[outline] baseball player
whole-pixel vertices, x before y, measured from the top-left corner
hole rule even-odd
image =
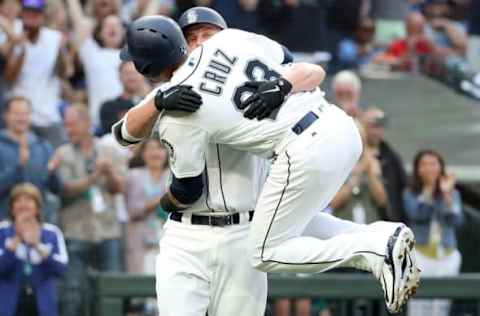
[[[256,201],[265,178],[265,171],[263,159],[239,151],[223,145],[209,144],[206,150],[205,190],[201,198],[188,208],[188,213],[171,215],[161,242],[161,250],[157,259],[156,286],[160,315],[190,316],[205,315],[207,310],[209,316],[226,315],[263,316],[265,311],[267,298],[267,274],[254,268],[248,262],[247,243],[249,227]],[[197,34],[194,29],[202,25],[207,28],[207,32],[216,32],[227,27],[226,22],[217,12],[206,7],[188,10],[179,20],[182,29],[189,30],[191,35]],[[202,39],[196,38],[189,42],[189,50],[193,50]]]
[[[196,113],[188,117],[168,115],[161,118],[160,133],[165,143],[169,145],[174,177],[169,193],[161,200],[165,209],[176,210],[172,215],[184,217],[188,214],[180,212],[197,199],[202,190],[205,165],[205,149],[209,143],[221,143],[254,153],[271,156],[275,161],[257,205],[251,234],[252,260],[257,268],[268,271],[320,272],[339,266],[350,266],[372,271],[382,284],[389,310],[398,312],[418,283],[418,271],[411,251],[415,237],[407,227],[396,225],[394,232],[388,229],[362,233],[342,234],[326,240],[299,236],[315,215],[315,210],[326,206],[347,176],[361,151],[361,145],[355,125],[344,113],[326,102],[319,91],[294,94],[288,97],[278,113],[269,120],[256,121],[243,119],[241,111],[249,106],[244,115],[262,117],[283,102],[287,93],[304,90],[300,85],[292,85],[289,81],[295,82],[279,65],[283,56],[282,47],[266,38],[236,30],[226,30],[218,33],[192,53],[188,60],[178,27],[170,20],[158,17],[154,28],[144,25],[151,17],[136,21],[129,29],[127,53],[131,54],[139,71],[153,77],[172,77],[172,84],[193,84],[201,93],[205,105]],[[121,128],[122,138],[135,141],[139,135],[139,117],[149,117],[159,106],[158,98],[153,93],[139,106],[130,111]],[[162,66],[153,58],[139,49],[139,37],[172,58]],[[280,76],[284,78],[260,83],[241,84],[247,80],[272,79]],[[161,96],[168,95],[168,91],[156,94]],[[244,95],[252,94],[245,102]]]
[[[265,178],[264,160],[260,158],[233,149],[223,145],[209,144],[206,153],[205,191],[199,201],[190,206],[185,216],[171,216],[165,227],[160,246],[161,250],[157,258],[156,287],[160,315],[190,316],[205,315],[207,311],[210,316],[220,315],[259,316],[264,315],[267,298],[267,274],[254,268],[249,264],[247,252],[247,238],[255,204]],[[206,8],[199,8],[181,16],[182,28],[188,29],[202,25],[217,31],[227,27],[226,22],[216,11]],[[194,40],[188,48],[193,50],[200,41]]]

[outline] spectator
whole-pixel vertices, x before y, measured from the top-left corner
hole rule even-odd
[[[381,179],[387,193],[388,200],[386,209],[382,211],[385,215],[387,220],[392,221],[405,222],[405,217],[403,208],[402,197],[403,191],[406,185],[406,174],[403,163],[400,156],[385,139],[385,128],[388,121],[386,115],[381,109],[370,107],[364,113],[361,120],[366,132],[366,137],[365,150],[369,151],[374,158],[378,161],[381,169],[378,175]]]
[[[5,69],[8,56],[10,54],[14,44],[21,40],[19,36],[22,32],[21,22],[17,18],[20,11],[20,6],[17,0],[2,0],[0,3],[0,72],[3,76],[0,76],[0,113],[3,113],[3,108],[7,86],[3,75]],[[0,120],[0,125],[3,129],[3,121]]]
[[[382,172],[380,162],[370,147],[365,146],[361,158],[352,171],[348,180],[341,188],[332,201],[330,205],[333,215],[340,218],[345,219],[361,224],[369,224],[386,218],[382,211],[387,207],[387,193],[381,178]],[[361,125],[358,126],[362,136],[364,145],[369,143]]]
[[[360,20],[360,21],[354,33],[354,38],[345,38],[339,43],[338,52],[338,63],[341,68],[358,68],[369,64],[375,56],[380,51],[378,47],[376,47],[374,42],[375,32],[375,23],[371,18],[365,17]]]
[[[48,3],[45,14],[45,22],[47,27],[61,32],[62,36],[62,40],[65,44],[65,47],[62,51],[62,55],[66,56],[64,63],[64,70],[67,78],[61,78],[60,83],[60,88],[63,101],[60,106],[60,112],[63,113],[65,107],[69,104],[74,102],[79,99],[81,100],[80,95],[83,91],[79,88],[76,92],[72,86],[76,72],[75,63],[74,64],[76,53],[70,39],[71,31],[69,27],[68,14],[67,16],[66,6],[63,0],[48,0]]]
[[[468,54],[468,58],[469,62],[473,67],[475,71],[480,72],[480,11],[480,0],[472,0],[471,3],[469,22],[469,31]]]
[[[442,276],[455,275],[459,273],[461,262],[461,256],[457,248],[455,230],[462,222],[463,218],[461,206],[461,199],[459,193],[455,188],[455,179],[453,175],[447,174],[444,160],[437,152],[430,150],[424,150],[417,153],[413,163],[413,172],[411,184],[405,192],[404,197],[405,208],[410,226],[415,234],[417,243],[416,248],[416,258],[419,266],[424,276]],[[445,316],[449,315],[449,302],[445,300],[426,301],[422,300],[412,300],[409,304],[409,316],[426,315]]]
[[[426,37],[436,45],[434,55],[440,60],[445,60],[451,57],[462,57],[465,55],[467,44],[467,38],[465,28],[458,22],[453,21],[449,18],[450,8],[447,0],[429,0],[424,5],[423,10],[427,20],[426,31]]]
[[[133,62],[122,62],[119,67],[120,77],[121,83],[122,81],[123,90],[122,94],[113,99],[103,103],[100,109],[100,116],[101,128],[99,134],[102,135],[109,133],[112,125],[116,122],[132,107],[140,101],[147,94],[149,86],[142,75],[135,69]]]
[[[79,57],[84,69],[86,80],[88,101],[91,119],[94,127],[98,129],[100,122],[100,106],[105,102],[116,97],[122,93],[122,86],[120,81],[119,72],[120,60],[118,56],[120,49],[123,45],[124,33],[124,29],[119,15],[109,15],[100,20],[96,26],[85,16],[78,0],[67,0],[70,17],[72,19],[75,36],[75,44],[79,52]],[[98,34],[98,42],[94,39],[94,34]]]
[[[432,56],[432,60],[428,64],[426,68],[427,74],[442,81],[456,90],[478,100],[480,99],[480,76],[476,74],[474,69],[468,63],[466,57],[466,52],[468,40],[464,25],[451,19],[451,9],[446,0],[429,0],[424,5],[423,10],[427,19],[426,35],[435,45]]]
[[[5,316],[31,316],[35,315],[44,316],[59,316],[55,280],[62,275],[68,262],[68,258],[62,233],[55,225],[42,223],[41,219],[42,197],[40,191],[33,185],[29,183],[18,184],[13,188],[10,199],[10,215],[11,221],[0,222],[0,295],[2,299],[0,306],[0,315]]]
[[[60,54],[63,49],[61,33],[44,26],[45,18],[45,0],[22,0],[23,40],[17,43],[8,58],[5,71],[5,79],[11,86],[11,95],[25,96],[32,102],[32,116],[33,130],[41,136],[49,140],[55,148],[63,143],[65,139],[58,107],[61,101],[60,96],[60,84],[59,77],[66,78],[67,74],[65,65],[68,54]]]
[[[375,58],[376,62],[391,64],[393,70],[407,71],[414,70],[418,70],[422,63],[422,59],[424,59],[434,51],[434,44],[425,36],[425,18],[420,12],[411,12],[405,19],[406,38],[394,41],[388,48],[386,52],[377,58]]]
[[[62,186],[54,170],[56,166],[52,159],[53,151],[51,145],[46,141],[32,133],[30,128],[31,105],[28,99],[21,97],[13,97],[7,101],[4,116],[6,128],[0,131],[0,219],[5,219],[7,215],[9,195],[11,188],[20,183],[25,182],[30,182],[37,186],[44,199],[48,190],[54,193],[58,194]],[[56,214],[44,213],[46,221],[55,222]]]
[[[336,104],[341,108],[348,114],[355,118],[359,118],[362,111],[359,105],[359,103],[361,92],[361,84],[360,80],[356,74],[350,71],[341,71],[335,75],[332,81],[332,88]]]
[[[121,234],[121,226],[117,218],[115,198],[116,194],[123,191],[123,177],[126,167],[126,162],[121,161],[121,156],[116,156],[116,151],[109,147],[101,146],[97,139],[90,133],[91,121],[87,108],[81,105],[75,104],[66,109],[65,116],[65,127],[70,141],[58,149],[55,155],[59,161],[59,173],[64,182],[73,188],[67,194],[63,195],[62,208],[60,215],[60,222],[66,238],[68,251],[71,262],[67,269],[64,282],[63,300],[64,306],[63,315],[83,315],[83,309],[85,305],[84,296],[87,277],[87,271],[91,268],[97,268],[102,271],[120,271],[122,267]],[[95,253],[95,258],[89,255]]]
[[[157,138],[144,141],[141,146],[139,154],[140,154],[145,165],[144,167],[136,168],[130,170],[126,180],[125,191],[125,195],[129,217],[127,232],[126,250],[125,255],[127,266],[127,271],[131,273],[155,273],[154,265],[155,257],[158,252],[159,239],[163,225],[167,218],[167,214],[159,207],[160,199],[165,192],[168,174],[167,163],[167,152],[162,146],[159,140]]]
[[[21,23],[18,17],[21,11],[20,3],[15,0],[2,0],[0,3],[0,14],[2,21],[2,25],[7,25],[10,30],[20,33],[21,31]],[[2,34],[2,43],[5,39],[4,36],[10,34]],[[2,33],[7,33],[7,30],[2,30]]]

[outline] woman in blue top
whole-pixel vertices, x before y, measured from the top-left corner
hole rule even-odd
[[[404,204],[408,220],[408,224],[414,232],[417,240],[416,251],[417,261],[423,276],[438,276],[455,275],[459,273],[461,262],[461,256],[457,248],[455,229],[462,223],[463,217],[461,207],[461,199],[459,193],[455,188],[455,178],[450,174],[446,173],[444,160],[440,154],[431,150],[419,151],[414,159],[412,181],[410,187],[404,192]],[[447,316],[449,312],[449,302],[445,300],[437,300],[429,301],[413,300],[409,306],[409,316],[418,315],[430,315]]]
[[[42,196],[37,187],[29,183],[16,185],[12,190],[10,200],[10,215],[11,221],[0,221],[0,316],[58,316],[57,292],[54,281],[64,272],[68,259],[63,236],[60,230],[54,225],[42,223],[40,211],[42,204]]]

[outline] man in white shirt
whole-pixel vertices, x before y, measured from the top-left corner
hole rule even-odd
[[[10,94],[23,96],[32,101],[32,121],[34,131],[51,142],[55,148],[65,141],[65,136],[58,107],[61,101],[60,96],[60,77],[66,77],[66,72],[63,66],[63,62],[66,55],[60,53],[63,47],[61,33],[43,26],[45,19],[45,0],[23,0],[22,4],[23,8],[22,13],[23,31],[25,39],[22,43],[16,45],[8,59],[5,71],[5,78],[11,86]]]

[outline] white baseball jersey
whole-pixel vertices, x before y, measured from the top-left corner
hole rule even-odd
[[[208,144],[205,153],[205,173],[204,177],[205,187],[202,197],[189,207],[186,213],[202,213],[202,215],[225,215],[229,213],[246,212],[254,210],[257,199],[260,193],[267,174],[268,165],[265,159],[234,149],[228,146],[216,144]],[[172,144],[164,139],[163,143],[169,152],[171,163],[175,160],[175,150]],[[163,90],[168,89],[168,85],[162,85],[157,88]],[[153,129],[159,130],[159,120]]]
[[[224,215],[230,213],[254,211],[256,202],[266,177],[266,161],[260,157],[256,157],[244,152],[241,152],[224,145],[213,144],[209,144],[205,154],[205,189],[201,198],[188,208],[187,212],[197,213],[201,213],[205,215]]]
[[[278,77],[285,71],[281,64],[284,58],[282,47],[277,43],[263,36],[234,29],[227,29],[216,34],[191,54],[186,63],[175,72],[170,82],[173,85],[190,85],[203,96],[203,105],[195,114],[187,115],[170,113],[160,118],[159,135],[170,153],[172,171],[178,178],[199,176],[205,168],[206,160],[206,150],[209,144],[224,144],[240,150],[272,158],[275,149],[294,124],[309,111],[328,104],[319,90],[295,94],[288,98],[274,119],[250,120],[243,117],[240,103],[252,93],[243,84],[249,80],[267,80]]]

